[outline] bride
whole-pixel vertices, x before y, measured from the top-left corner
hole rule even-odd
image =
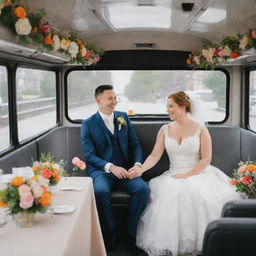
[[[150,200],[141,218],[137,232],[137,246],[147,252],[150,256],[169,255],[175,256],[178,254],[193,254],[200,253],[205,229],[208,223],[215,219],[219,218],[223,206],[227,201],[241,199],[240,195],[236,192],[229,182],[230,178],[221,171],[215,167],[210,165],[212,152],[211,145],[211,139],[207,128],[203,125],[193,120],[194,115],[193,111],[197,105],[192,104],[191,99],[183,92],[178,92],[168,96],[167,111],[174,122],[162,126],[158,133],[155,145],[152,152],[147,158],[142,166],[142,172],[152,168],[159,160],[166,149],[170,162],[170,169],[149,182],[150,190]]]

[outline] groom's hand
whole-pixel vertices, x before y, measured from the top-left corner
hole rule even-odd
[[[116,166],[112,164],[110,167],[110,172],[111,172],[119,179],[124,179],[128,178],[128,174],[127,170],[121,167],[117,166]]]
[[[129,179],[133,179],[137,177],[140,177],[142,174],[142,170],[140,166],[136,165],[134,166],[128,170],[128,177]]]

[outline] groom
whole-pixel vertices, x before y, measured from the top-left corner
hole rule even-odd
[[[141,146],[129,119],[125,112],[114,111],[117,102],[115,93],[111,85],[101,85],[95,89],[95,98],[98,105],[98,111],[94,115],[83,121],[81,131],[81,142],[87,165],[88,174],[93,180],[95,196],[105,243],[108,252],[114,248],[116,226],[110,201],[111,191],[117,186],[131,195],[127,225],[127,245],[129,250],[135,255],[147,255],[145,254],[139,254],[139,249],[135,246],[135,242],[138,222],[141,214],[145,207],[149,196],[149,190],[147,184],[141,179],[141,163],[143,159]]]

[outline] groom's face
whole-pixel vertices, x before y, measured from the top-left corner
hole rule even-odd
[[[108,115],[112,113],[114,110],[117,103],[116,95],[114,91],[112,90],[105,90],[103,93],[97,96],[96,101],[99,107],[99,110],[103,113]]]

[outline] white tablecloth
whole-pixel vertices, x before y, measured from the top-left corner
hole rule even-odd
[[[77,209],[72,214],[66,215],[36,214],[35,219],[35,223],[34,227],[24,228],[17,227],[14,220],[8,222],[4,227],[0,228],[0,256],[7,256],[54,256],[106,256],[106,253],[100,227],[91,178],[85,177],[69,177],[66,181],[62,181],[57,187],[56,191],[53,195],[53,206],[60,205],[73,205]],[[81,191],[62,191],[58,188],[65,186],[78,186],[84,189]]]

